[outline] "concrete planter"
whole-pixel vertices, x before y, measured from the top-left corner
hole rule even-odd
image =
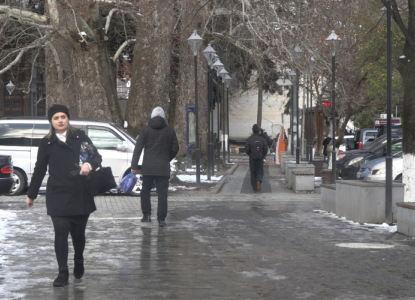
[[[293,155],[290,155],[286,156],[282,156],[281,159],[281,168],[282,174],[285,174],[285,169],[287,161],[288,162],[294,162],[295,164],[295,157],[291,156]]]
[[[345,217],[346,219],[361,223],[389,223],[385,215],[385,185],[386,185],[385,181],[371,181],[349,180],[345,180],[336,182],[335,213],[340,217]],[[396,222],[397,218],[397,202],[403,202],[404,196],[404,184],[393,182],[392,185],[392,222]]]
[[[308,171],[313,173],[314,175],[314,165],[306,163],[307,162],[297,164],[295,163],[288,162],[286,163],[285,174],[285,178],[287,185],[287,187],[291,189],[292,187],[293,180],[293,176],[292,172],[295,171]]]
[[[327,212],[336,213],[336,189],[335,185],[329,184],[322,184],[320,189],[321,193],[321,209],[327,211]]]
[[[397,205],[397,231],[406,235],[410,236],[415,237],[415,202],[398,202]]]
[[[294,192],[299,193],[314,193],[314,171],[308,171],[310,170],[302,171],[297,171],[295,168],[292,172],[292,188]]]

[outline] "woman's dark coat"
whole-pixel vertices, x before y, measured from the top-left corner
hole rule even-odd
[[[144,148],[144,156],[142,166],[142,175],[163,176],[170,177],[170,162],[177,154],[179,150],[178,141],[174,129],[167,125],[163,117],[157,116],[150,119],[147,126],[143,128],[137,140],[133,155],[131,166],[132,169],[138,169],[138,162],[142,151]]]
[[[94,199],[88,192],[86,188],[87,177],[78,175],[71,178],[68,174],[73,171],[79,170],[79,160],[81,143],[86,142],[91,145],[91,141],[81,129],[74,132],[67,130],[66,143],[59,140],[55,133],[50,140],[45,137],[41,140],[38,151],[37,160],[28,193],[28,197],[32,199],[36,199],[40,187],[49,165],[49,177],[47,183],[46,198],[47,214],[53,216],[73,216],[89,214],[96,210]],[[91,164],[93,170],[100,166],[102,159],[94,146],[93,148],[96,153],[86,161]]]

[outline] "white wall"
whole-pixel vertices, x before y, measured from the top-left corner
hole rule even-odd
[[[236,99],[232,99],[230,106],[230,139],[246,139],[252,132],[252,125],[257,123],[258,99],[258,94],[256,90],[244,93]],[[284,110],[284,106],[288,99],[285,91],[284,95],[279,95],[277,94],[273,95],[263,94],[262,124],[261,127],[264,128],[268,135],[272,136],[272,130],[271,126],[274,124],[281,124],[287,129],[290,124],[290,115],[284,115],[284,124],[283,125],[281,116]],[[275,137],[277,133],[274,133],[273,137]]]

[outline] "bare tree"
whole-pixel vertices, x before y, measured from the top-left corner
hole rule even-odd
[[[46,106],[56,103],[66,104],[71,110],[71,114],[76,117],[94,118],[100,120],[110,120],[121,124],[121,113],[117,97],[116,82],[115,61],[122,51],[117,51],[126,46],[122,43],[117,46],[108,42],[108,30],[112,19],[121,18],[126,26],[137,21],[141,16],[133,2],[128,2],[105,0],[89,1],[67,0],[60,1],[50,0],[44,2],[36,1],[11,2],[10,6],[0,6],[1,43],[0,62],[0,74],[15,70],[24,56],[26,64],[30,65],[30,61],[34,62],[40,52],[45,54],[44,67],[46,74]],[[131,37],[125,34],[123,40],[128,41]]]

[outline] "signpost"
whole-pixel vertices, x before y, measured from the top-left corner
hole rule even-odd
[[[382,125],[387,125],[387,119],[385,118],[375,118],[374,121],[374,128],[378,128]],[[393,118],[392,116],[391,121],[391,125],[396,125],[401,124],[401,118]]]

